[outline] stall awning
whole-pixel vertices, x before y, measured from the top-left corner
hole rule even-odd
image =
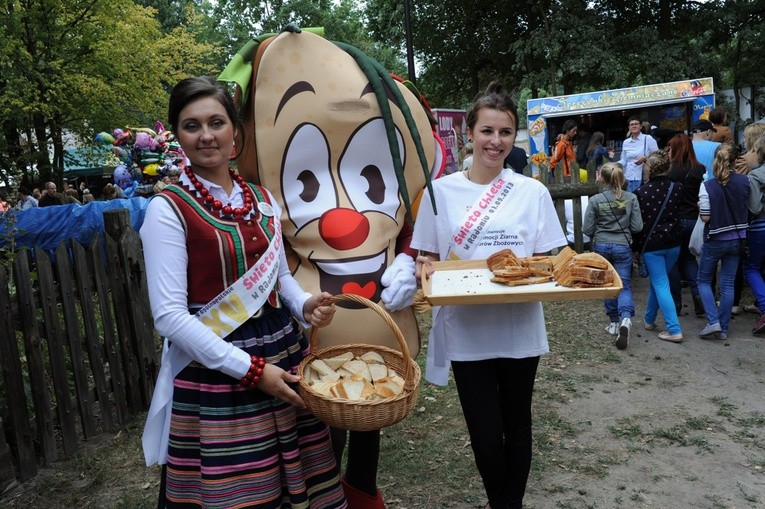
[[[66,149],[64,152],[64,169],[63,176],[67,179],[73,179],[94,176],[111,175],[117,164],[116,160],[109,146],[87,146],[73,149]]]
[[[536,98],[527,100],[527,111],[529,118],[540,116],[550,118],[638,108],[647,108],[671,104],[685,103],[706,100],[712,107],[714,103],[714,86],[712,77],[673,82],[631,87],[620,89],[607,90],[552,97]]]
[[[592,108],[573,111],[568,111],[547,113],[542,116],[549,118],[556,117],[570,117],[573,115],[586,115],[592,113],[598,113],[621,110],[627,110],[635,108],[645,108],[670,104],[693,103],[696,99],[694,96],[689,98],[673,99],[625,105],[618,105]]]

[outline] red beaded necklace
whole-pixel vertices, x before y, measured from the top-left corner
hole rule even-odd
[[[234,208],[229,204],[224,206],[222,202],[215,199],[209,191],[197,178],[188,165],[184,170],[192,185],[196,191],[202,198],[205,205],[211,210],[218,211],[221,217],[226,218],[241,218],[247,215],[252,211],[253,207],[254,198],[251,190],[242,177],[236,173],[229,167],[228,170],[231,177],[242,189],[243,195],[244,206]]]

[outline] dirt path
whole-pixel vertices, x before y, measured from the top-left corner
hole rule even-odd
[[[700,340],[697,335],[706,320],[694,317],[688,289],[684,289],[684,298],[691,306],[685,307],[681,322],[685,338],[681,345],[659,341],[656,335],[663,325],[661,317],[657,320],[657,331],[644,331],[642,322],[648,281],[640,278],[635,283],[636,313],[629,350],[620,351],[610,346],[611,339],[602,331],[607,322],[599,302],[581,303],[581,327],[571,331],[572,335],[606,344],[605,362],[590,359],[576,362],[550,355],[539,369],[550,369],[561,363],[573,391],[566,391],[553,406],[574,430],[561,434],[560,441],[548,450],[537,452],[558,467],[547,468],[530,483],[526,502],[529,508],[732,508],[765,507],[765,338],[755,338],[750,331],[756,315],[742,314],[734,318],[728,341]],[[556,324],[550,324],[552,346],[564,337]],[[741,305],[752,303],[751,294],[745,291]]]

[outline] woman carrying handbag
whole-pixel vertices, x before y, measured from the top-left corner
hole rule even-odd
[[[713,162],[713,179],[704,182],[699,191],[700,217],[705,224],[705,239],[700,260],[698,277],[699,291],[707,317],[707,324],[698,335],[702,338],[727,339],[729,329],[734,296],[734,283],[737,269],[747,237],[749,196],[750,192],[748,177],[734,172],[737,152],[733,146],[727,143],[719,146],[716,151]],[[720,304],[717,306],[711,284],[719,262],[721,267],[719,281]]]
[[[667,329],[658,334],[659,339],[680,344],[684,339],[670,289],[668,273],[677,261],[680,252],[681,228],[679,217],[680,188],[667,177],[670,164],[669,158],[665,150],[658,150],[649,155],[645,163],[649,168],[650,181],[636,190],[644,225],[644,231],[635,235],[633,247],[641,251],[650,279],[649,293],[644,318],[644,326],[646,330],[655,330],[658,310],[661,309]]]
[[[622,190],[626,180],[620,163],[607,162],[600,168],[600,179],[604,185],[604,190],[590,199],[585,215],[582,229],[584,234],[593,238],[593,250],[604,257],[612,264],[622,280],[623,287],[618,296],[604,301],[605,312],[610,319],[610,323],[606,328],[606,332],[616,337],[615,346],[620,349],[627,349],[631,325],[631,319],[634,315],[634,303],[631,288],[632,252],[632,233],[642,231],[643,223],[637,198],[633,193]]]

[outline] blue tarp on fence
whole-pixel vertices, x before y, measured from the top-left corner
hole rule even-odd
[[[86,245],[90,243],[95,233],[104,233],[103,213],[108,210],[129,209],[131,225],[137,232],[142,224],[149,199],[142,197],[135,197],[128,199],[118,199],[107,201],[97,201],[81,206],[75,204],[33,208],[18,212],[11,211],[5,214],[13,214],[15,218],[15,225],[4,216],[0,218],[0,248],[6,248],[11,238],[17,247],[31,247],[36,246],[48,251],[53,250],[63,241],[73,239],[82,244]]]

